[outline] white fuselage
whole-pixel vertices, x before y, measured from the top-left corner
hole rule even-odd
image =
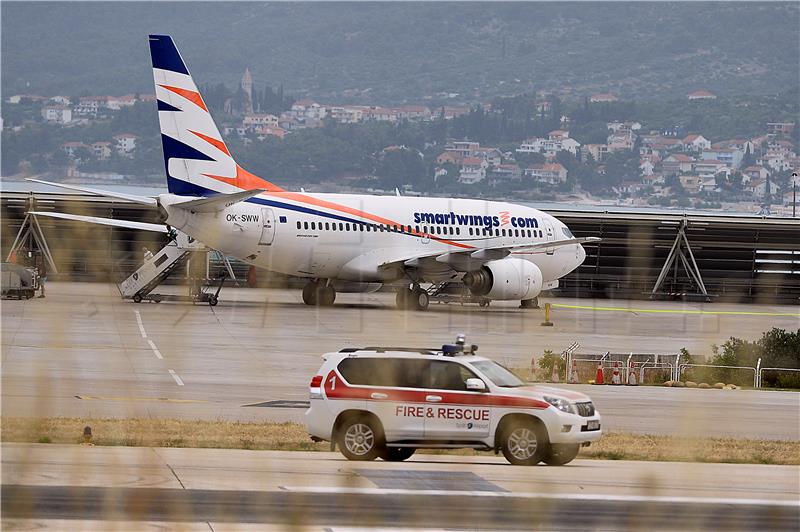
[[[293,276],[367,282],[387,282],[402,277],[402,266],[420,268],[422,280],[431,282],[459,277],[465,268],[451,268],[442,256],[490,248],[519,246],[572,238],[565,225],[553,217],[536,209],[504,202],[463,199],[282,192],[272,192],[257,196],[213,213],[195,213],[171,206],[188,198],[167,194],[161,195],[159,201],[168,213],[167,223],[215,249],[256,266]],[[584,261],[585,253],[581,245],[573,244],[513,256],[534,262],[540,268],[545,286],[577,268]]]

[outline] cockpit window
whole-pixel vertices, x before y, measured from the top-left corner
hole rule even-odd
[[[563,226],[562,229],[562,231],[566,237],[570,239],[573,238],[574,238],[574,236],[569,229],[565,226]]]

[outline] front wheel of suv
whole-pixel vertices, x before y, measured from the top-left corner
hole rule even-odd
[[[348,460],[363,461],[370,461],[378,457],[383,446],[383,439],[382,432],[373,419],[366,416],[355,416],[345,420],[340,427],[337,434],[337,443],[342,453]]]
[[[380,457],[385,461],[396,462],[403,461],[411,457],[415,452],[415,448],[401,447],[391,447],[387,446],[380,454]]]
[[[506,459],[513,465],[537,465],[542,459],[548,447],[546,435],[541,425],[532,421],[515,421],[507,426],[503,431],[500,443],[501,450]]]

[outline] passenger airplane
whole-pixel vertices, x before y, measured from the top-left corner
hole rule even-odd
[[[333,305],[337,285],[352,291],[372,291],[387,283],[398,283],[397,303],[400,308],[425,310],[430,296],[419,284],[462,280],[473,294],[492,300],[520,300],[523,307],[532,306],[540,291],[558,286],[558,279],[580,266],[586,255],[581,243],[600,240],[596,238],[575,238],[563,223],[539,210],[503,202],[461,199],[291,192],[246,171],[235,162],[172,39],[164,35],[151,35],[149,39],[166,175],[169,193],[153,198],[121,194],[70,185],[49,184],[150,205],[159,209],[163,225],[45,212],[38,215],[165,232],[170,225],[214,249],[258,267],[310,280],[303,290],[303,301],[309,305]]]

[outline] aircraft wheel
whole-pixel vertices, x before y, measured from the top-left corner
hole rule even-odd
[[[333,306],[336,296],[335,289],[331,286],[321,286],[318,291],[317,296],[317,301],[320,306]]]
[[[302,294],[303,302],[307,305],[313,306],[317,304],[317,297],[319,289],[319,283],[312,281],[307,283],[303,289]]]
[[[428,293],[420,288],[418,288],[413,291],[412,301],[414,309],[419,310],[426,310],[429,305],[429,297]]]
[[[411,306],[413,295],[412,290],[406,287],[399,289],[396,295],[396,304],[398,309],[404,310],[408,310]]]

